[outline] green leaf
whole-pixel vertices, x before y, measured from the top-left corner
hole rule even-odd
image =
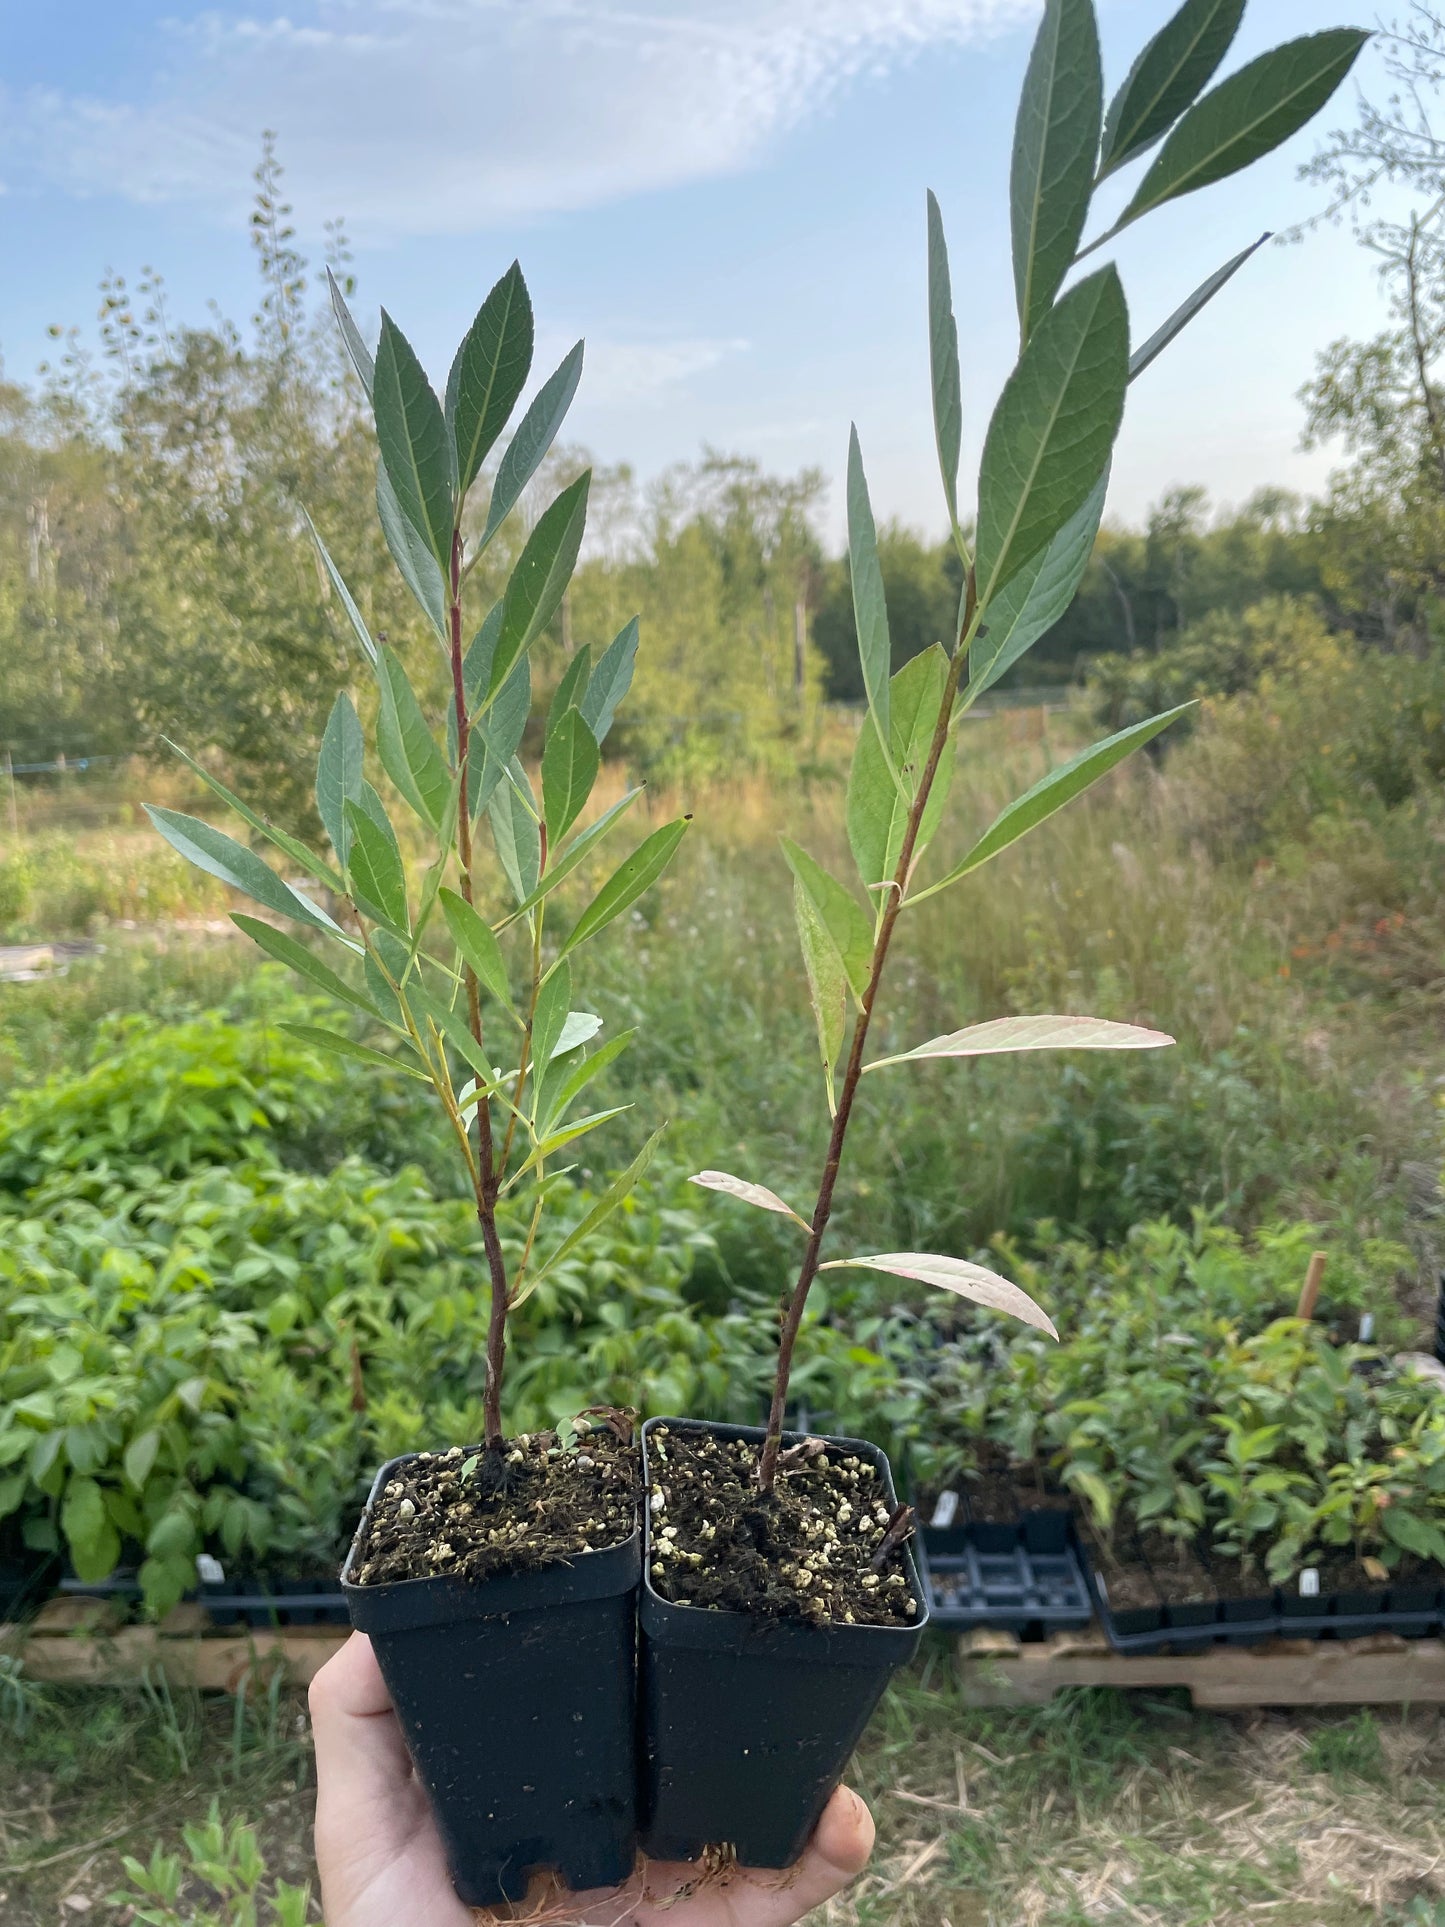
[[[363,779],[364,743],[359,719],[349,696],[344,691],[337,696],[320,746],[315,792],[318,813],[343,870],[347,867],[350,840],[344,812],[345,801],[358,797]]]
[[[125,1448],[122,1459],[125,1476],[135,1491],[139,1492],[143,1489],[156,1462],[162,1441],[159,1430],[151,1428],[136,1435]]]
[[[1384,1512],[1382,1520],[1384,1536],[1403,1549],[1421,1558],[1437,1562],[1445,1561],[1445,1538],[1439,1526],[1405,1510],[1397,1502]]]
[[[529,898],[521,902],[511,916],[525,914],[561,883],[581,863],[600,840],[642,793],[642,786],[627,793],[569,843],[556,859],[549,862],[549,867]]]
[[[651,1163],[666,1125],[652,1134],[631,1164],[611,1182],[592,1207],[533,1274],[533,1286],[560,1263],[564,1261],[613,1214],[635,1188]]]
[[[561,1038],[570,1007],[572,984],[570,966],[560,961],[543,983],[537,997],[532,1026],[531,1047],[534,1063],[544,1066],[549,1063]]]
[[[303,507],[301,511],[320,560],[367,660],[374,665],[377,653],[375,644],[363,617],[338,569],[333,561],[310,516]]]
[[[1103,179],[1154,143],[1194,101],[1219,67],[1233,41],[1244,13],[1245,0],[1187,0],[1144,48],[1110,106],[1104,128],[1099,179]]]
[[[891,678],[890,699],[893,774],[883,755],[871,716],[865,715],[850,772],[845,811],[849,841],[865,888],[872,892],[885,888],[897,873],[908,817],[931,745],[950,665],[942,645],[935,645],[911,659]],[[952,776],[955,742],[951,736],[943,752],[914,846],[914,862],[923,854],[940,823]],[[873,899],[881,910],[882,898]]]
[[[580,706],[583,717],[600,746],[610,730],[617,708],[631,686],[639,641],[639,621],[634,616],[623,628],[604,652],[591,676]]]
[[[406,518],[384,466],[379,464],[377,474],[377,511],[386,542],[399,571],[419,606],[443,641],[447,638],[448,588],[442,570],[427,544]]]
[[[304,844],[263,817],[177,744],[163,737],[166,743],[208,787],[254,829],[290,857],[311,875],[337,894],[345,894],[344,881],[333,867],[318,857]]]
[[[576,1120],[541,1138],[527,1158],[507,1179],[508,1187],[565,1145],[623,1114],[633,1107],[629,1104],[624,1104]]]
[[[534,397],[499,464],[481,544],[485,548],[514,506],[549,450],[575,396],[582,369],[584,347],[580,340]]]
[[[589,797],[600,768],[600,752],[596,741],[577,707],[568,708],[546,741],[542,762],[543,813],[550,844],[558,843],[574,822]]]
[[[831,1077],[848,1027],[848,980],[837,949],[799,876],[792,881],[792,912],[798,928],[798,945],[803,953],[803,970],[807,975],[807,995],[813,1006],[813,1020],[817,1026],[817,1047],[823,1062],[823,1078],[828,1088],[828,1113],[836,1112]]]
[[[557,497],[537,522],[508,581],[485,703],[492,701],[518,661],[546,627],[559,606],[573,572],[585,528],[591,473],[589,469]]]
[[[93,1478],[73,1476],[68,1484],[61,1510],[61,1522],[77,1577],[87,1584],[95,1584],[109,1576],[118,1562],[121,1549],[119,1537],[107,1514],[101,1489]]]
[[[348,801],[344,809],[351,834],[350,875],[357,894],[399,932],[407,932],[410,926],[405,873],[398,846],[393,836],[384,833],[356,802]]]
[[[375,382],[375,364],[371,353],[351,314],[341,289],[332,270],[328,266],[327,277],[331,303],[347,353],[369,399],[373,396]]]
[[[863,1068],[869,1070],[903,1062],[1058,1049],[1119,1050],[1155,1049],[1170,1046],[1176,1041],[1166,1034],[1132,1025],[1085,1017],[1043,1015],[1010,1017],[988,1021],[935,1038],[911,1050],[876,1060]]]
[[[1167,139],[1113,231],[1119,230],[1166,202],[1216,182],[1262,158],[1302,128],[1327,103],[1348,74],[1369,35],[1359,29],[1341,28],[1298,38],[1263,55],[1229,77],[1192,107]]]
[[[674,854],[691,820],[690,816],[684,816],[650,834],[614,873],[583,912],[562,946],[561,955],[565,956],[595,935],[645,893],[659,878]]]
[[[962,436],[962,404],[957,325],[952,300],[950,269],[941,213],[935,195],[929,190],[927,208],[930,367],[936,444],[951,524],[958,526],[957,482]]]
[[[489,925],[460,895],[448,888],[442,888],[439,894],[443,915],[458,950],[483,987],[506,1008],[511,1008],[510,986],[505,963],[499,944]]]
[[[233,912],[231,920],[262,949],[335,998],[374,1017],[378,1014],[369,1001],[330,968],[305,945],[268,924],[243,913]]]
[[[1094,0],[1047,0],[1028,66],[1016,120],[1010,187],[1013,264],[1022,340],[1026,344],[1052,305],[1075,256],[1089,208],[1103,112],[1102,78]]]
[[[360,1044],[345,1035],[309,1025],[283,1022],[279,1028],[318,1049],[378,1068],[429,1081],[423,1071],[399,1058]]]
[[[1057,1330],[1042,1309],[1016,1285],[982,1266],[953,1257],[925,1253],[901,1252],[847,1258],[825,1262],[819,1269],[863,1268],[925,1282],[1010,1316],[1057,1339]]]
[[[449,377],[444,414],[453,439],[459,495],[464,497],[500,434],[527,381],[533,353],[533,310],[519,263],[514,261],[489,293],[458,350]]]
[[[403,514],[445,576],[451,569],[456,506],[453,485],[452,450],[442,409],[413,350],[383,308],[373,398],[378,443],[384,468]]]
[[[1122,287],[1111,265],[1072,288],[1042,320],[1005,385],[987,432],[980,475],[976,570],[980,610],[1037,554],[1044,549],[1083,505],[1105,470],[1122,417],[1128,370],[1128,320]]]
[[[1209,277],[1168,319],[1162,326],[1130,356],[1129,377],[1131,383],[1153,362],[1193,318],[1226,284],[1245,263],[1272,236],[1267,232]]]
[[[1106,738],[1053,771],[1002,812],[982,838],[953,871],[909,900],[914,903],[923,901],[973,871],[1039,825],[1115,767],[1136,748],[1141,747],[1195,705],[1190,701]]]
[[[590,1055],[570,1064],[567,1052],[557,1052],[544,1070],[537,1101],[536,1121],[539,1130],[545,1130],[564,1113],[585,1088],[590,1084],[626,1050],[637,1033],[634,1029],[619,1034]]]
[[[541,866],[539,823],[530,782],[521,763],[514,759],[509,768],[506,781],[498,787],[488,806],[494,842],[503,871],[519,904],[531,898],[537,889]]]
[[[403,993],[413,1020],[424,1035],[428,1022],[434,1027],[440,1037],[448,1041],[473,1072],[480,1090],[489,1095],[498,1088],[487,1054],[472,1035],[467,1017],[462,1011],[434,996],[414,978],[405,983]]]
[[[1107,466],[1089,495],[1049,544],[1021,569],[990,602],[987,617],[976,636],[969,655],[970,699],[975,699],[995,683],[1068,611],[1091,559],[1103,513],[1110,479]]]
[[[402,664],[391,649],[383,644],[379,650],[378,673],[380,700],[376,728],[377,753],[389,778],[417,814],[435,831],[445,817],[454,780],[432,735]]]
[[[847,472],[847,504],[850,574],[859,656],[869,708],[876,719],[881,741],[888,742],[888,713],[891,648],[883,580],[877,552],[876,533],[856,426],[851,427]]]
[[[531,710],[531,666],[525,654],[518,662],[488,710],[480,716],[476,713],[489,687],[492,662],[501,625],[502,603],[498,603],[489,613],[467,653],[464,663],[464,683],[472,724],[469,787],[474,817],[489,803],[521,745]]]
[[[327,914],[280,879],[259,856],[203,820],[156,806],[144,805],[154,827],[188,861],[271,910],[321,929],[343,934]]]
[[[584,643],[576,651],[559,681],[549,704],[544,741],[549,739],[570,708],[580,709],[582,696],[591,670],[590,647]]]
[[[799,846],[786,837],[780,837],[783,854],[827,934],[855,996],[861,1000],[871,973],[874,938],[873,924],[851,893]]]

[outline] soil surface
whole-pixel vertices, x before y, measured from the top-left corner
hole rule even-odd
[[[443,1454],[421,1453],[403,1462],[379,1495],[359,1550],[354,1576],[360,1585],[448,1574],[477,1580],[517,1571],[534,1570],[624,1542],[637,1527],[641,1457],[636,1445],[603,1426],[581,1439],[575,1449],[562,1449],[554,1432],[521,1435],[498,1453],[456,1447]]]
[[[670,1427],[649,1431],[650,1578],[655,1592],[672,1602],[780,1619],[882,1626],[908,1626],[920,1615],[900,1546],[895,1544],[874,1564],[890,1529],[890,1510],[877,1469],[865,1459],[825,1450],[779,1470],[773,1494],[765,1498],[754,1484],[758,1445]]]
[[[1214,1583],[1207,1569],[1187,1544],[1155,1533],[1141,1542],[1141,1549],[1151,1571],[1160,1596],[1166,1604],[1174,1605],[1213,1602],[1217,1597]]]

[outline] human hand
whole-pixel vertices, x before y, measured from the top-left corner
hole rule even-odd
[[[473,1927],[482,1917],[457,1899],[424,1789],[415,1775],[368,1638],[356,1633],[316,1676],[309,1691],[317,1762],[316,1849],[326,1927]],[[533,1922],[593,1927],[787,1927],[843,1889],[865,1866],[875,1838],[872,1819],[858,1795],[840,1787],[833,1796],[800,1863],[785,1873],[732,1870],[702,1878],[698,1865],[648,1863],[643,1873],[613,1892],[576,1895],[545,1887],[529,1897],[525,1915]]]

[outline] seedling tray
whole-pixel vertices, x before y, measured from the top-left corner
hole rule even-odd
[[[349,1626],[351,1617],[339,1583],[320,1580],[239,1580],[202,1584],[198,1596],[216,1627],[228,1628],[240,1625],[254,1628],[324,1626]]]
[[[1018,1528],[974,1527],[925,1528],[922,1533],[922,1578],[931,1616],[941,1626],[959,1630],[987,1627],[1034,1639],[1087,1626],[1094,1617],[1089,1587],[1077,1546],[1065,1533],[1057,1551],[1033,1551],[1021,1523]],[[1011,1532],[1011,1538],[1000,1545],[1000,1536]]]

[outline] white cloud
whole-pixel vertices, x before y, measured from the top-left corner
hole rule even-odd
[[[750,344],[744,339],[687,338],[651,341],[626,341],[594,336],[588,340],[586,355],[587,378],[586,395],[589,409],[624,408],[661,404],[697,376],[708,372],[735,355],[746,352]],[[547,365],[547,357],[539,351],[538,364]]]
[[[0,143],[11,169],[76,194],[117,193],[138,201],[195,201],[231,210],[244,193],[262,127],[278,130],[292,193],[310,212],[340,210],[368,243],[403,234],[454,234],[736,171],[757,160],[779,136],[824,109],[848,82],[895,67],[933,45],[970,43],[1032,17],[1036,0],[516,0],[305,0],[290,14],[237,16],[216,12],[162,29],[144,95],[119,101],[37,90],[0,101],[7,130]]]

